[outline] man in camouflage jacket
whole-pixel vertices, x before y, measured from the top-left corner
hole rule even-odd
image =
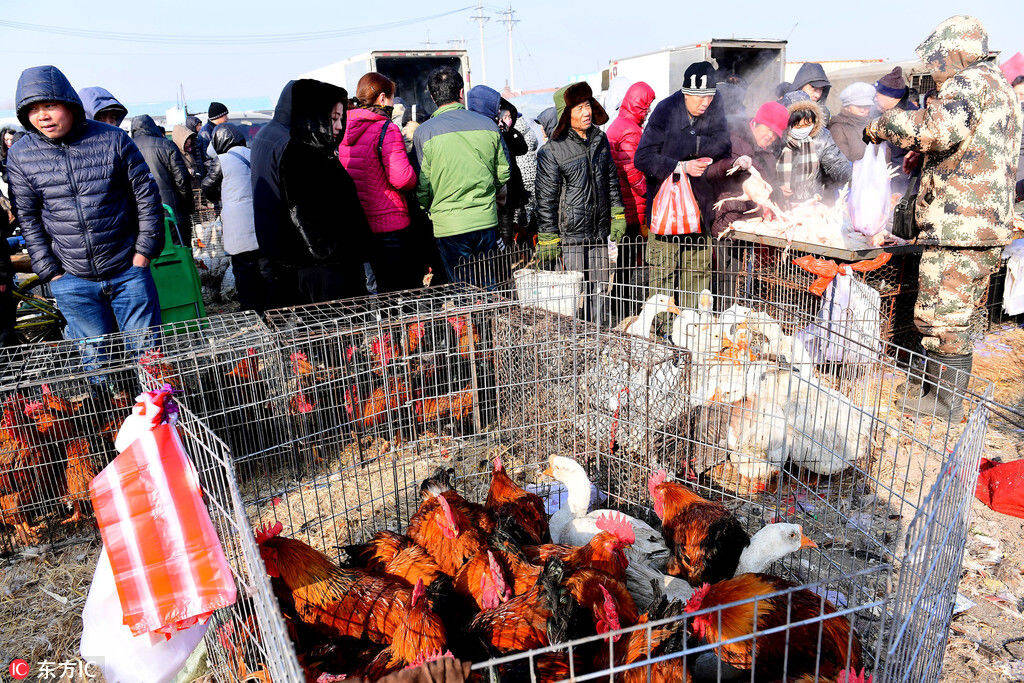
[[[1009,84],[989,56],[987,32],[976,18],[956,15],[940,24],[915,52],[930,69],[938,89],[938,99],[926,108],[915,111],[891,110],[869,124],[864,137],[873,141],[887,140],[898,147],[923,154],[921,184],[914,214],[920,227],[918,242],[926,246],[921,258],[919,290],[915,308],[915,322],[922,335],[927,360],[919,399],[915,396],[914,412],[958,420],[962,414],[962,392],[966,387],[972,359],[971,316],[981,305],[992,271],[999,266],[1001,249],[1012,239],[1014,184],[1021,140],[1022,111]]]

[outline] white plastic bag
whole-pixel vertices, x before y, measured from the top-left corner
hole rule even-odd
[[[1024,239],[1016,239],[1004,250],[1003,257],[1007,259],[1007,271],[1003,299],[1003,308],[1006,314],[1013,315],[1024,313]]]
[[[818,362],[865,363],[876,360],[881,350],[881,299],[878,292],[849,274],[840,273],[833,280],[823,295],[818,321],[798,331],[796,338]]]
[[[172,681],[206,633],[209,622],[175,633],[166,641],[162,635],[147,634],[136,637],[122,621],[122,610],[108,556],[104,548],[101,553],[83,612],[83,631],[79,651],[85,661],[97,665],[110,683],[166,683]]]
[[[848,204],[852,227],[869,238],[882,230],[891,219],[892,209],[890,180],[891,174],[882,145],[867,144],[863,159],[854,162]]]

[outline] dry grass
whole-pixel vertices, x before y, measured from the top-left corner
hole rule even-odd
[[[16,556],[0,561],[0,661],[5,663],[16,657],[32,663],[43,661],[77,661],[82,628],[81,612],[87,596],[101,547],[98,539],[57,550],[42,547],[26,550]]]

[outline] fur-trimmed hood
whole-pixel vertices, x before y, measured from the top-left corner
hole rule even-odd
[[[593,96],[592,86],[585,82],[578,82],[559,89],[554,93],[553,98],[556,110],[558,122],[551,136],[552,139],[560,139],[567,133],[570,127],[571,110],[576,106],[584,102],[589,102],[592,109],[592,125],[601,126],[608,122],[609,118],[606,112]]]
[[[812,127],[810,138],[816,138],[824,127],[824,118],[821,107],[815,102],[808,100],[793,102],[788,108],[791,115],[795,112],[800,111],[812,111],[815,116],[815,122]]]

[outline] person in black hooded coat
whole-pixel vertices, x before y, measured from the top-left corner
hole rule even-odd
[[[280,154],[279,177],[280,207],[287,211],[283,221],[277,221],[274,226],[264,225],[264,232],[258,235],[261,249],[285,271],[294,271],[298,304],[346,298],[366,293],[363,263],[366,259],[366,245],[370,230],[358,198],[354,183],[337,158],[337,144],[344,130],[344,106],[348,103],[347,91],[336,86],[311,79],[302,79],[291,83],[291,110],[288,140]],[[341,104],[340,126],[332,124],[332,113]],[[255,178],[257,161],[254,149],[253,172]]]
[[[181,244],[191,247],[191,214],[193,199],[191,178],[182,156],[176,145],[162,133],[150,115],[139,115],[131,119],[131,134],[157,184],[162,203],[171,208],[177,220],[178,230],[181,236]],[[172,239],[177,241],[178,235],[172,235]]]

